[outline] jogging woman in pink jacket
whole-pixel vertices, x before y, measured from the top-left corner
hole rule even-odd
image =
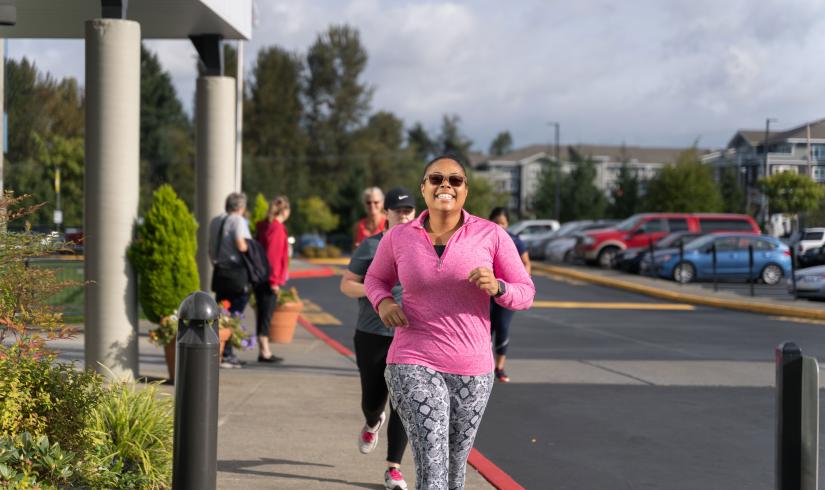
[[[428,208],[415,221],[393,227],[381,241],[365,278],[366,295],[386,325],[397,329],[387,357],[386,378],[392,400],[408,435],[416,462],[416,488],[421,489],[459,489],[464,487],[466,462],[493,385],[493,359],[490,336],[490,297],[507,309],[528,309],[536,290],[522,263],[512,240],[500,226],[463,211],[469,188],[464,166],[457,156],[447,155],[435,158],[426,165],[420,190]],[[392,289],[399,281],[403,288],[402,307],[393,298]]]

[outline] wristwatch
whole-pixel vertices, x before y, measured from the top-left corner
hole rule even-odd
[[[495,295],[495,297],[499,297],[503,295],[506,291],[505,283],[501,280],[497,280],[498,284],[498,291]]]

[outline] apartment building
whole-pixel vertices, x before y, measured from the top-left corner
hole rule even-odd
[[[501,156],[490,156],[485,159],[479,159],[474,165],[476,172],[490,180],[496,190],[506,193],[510,196],[508,207],[522,215],[531,213],[541,175],[546,168],[554,168],[546,162],[555,162],[555,147],[551,145],[532,145]],[[572,149],[595,162],[597,173],[594,184],[608,195],[614,187],[622,165],[625,161],[642,183],[656,175],[664,165],[675,163],[685,148],[654,148],[579,144],[581,145],[563,145],[559,150],[562,172],[567,173],[571,171],[570,150]]]

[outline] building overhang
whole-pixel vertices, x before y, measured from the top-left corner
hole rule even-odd
[[[187,39],[191,36],[202,34],[219,34],[225,39],[250,39],[252,32],[252,0],[129,0],[126,18],[141,23],[141,34],[144,39]],[[85,37],[85,21],[102,17],[101,0],[0,0],[0,4],[16,6],[16,23],[12,26],[0,26],[0,35],[4,37],[43,39],[48,38],[81,39]]]

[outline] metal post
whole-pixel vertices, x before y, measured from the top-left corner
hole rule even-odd
[[[217,454],[217,432],[219,364],[219,340],[217,334],[218,307],[212,296],[199,290],[184,299],[179,308],[179,322],[176,351],[176,370],[173,469],[172,487],[178,490],[216,490]]]
[[[769,175],[769,162],[768,141],[770,133],[770,123],[778,121],[774,118],[769,118],[766,118],[765,136],[763,144],[764,164],[764,169],[763,178],[767,178]],[[763,227],[767,227],[769,220],[768,203],[766,194],[762,192],[761,200],[763,217]]]
[[[792,294],[794,299],[797,300],[797,290],[796,275],[795,275],[797,268],[797,257],[795,248],[792,244],[790,247],[791,259],[791,274]]]
[[[554,208],[556,220],[560,221],[560,191],[561,187],[560,184],[562,171],[559,153],[560,129],[560,123],[556,122],[550,122],[547,124],[555,127],[555,145],[554,150],[555,154],[556,176],[555,183]]]
[[[648,252],[650,259],[650,273],[651,277],[655,277],[656,273],[655,272],[655,265],[654,252],[655,252],[653,239],[650,236],[648,243]]]
[[[717,265],[717,252],[716,243],[714,242],[711,247],[712,257],[712,270],[714,286],[714,291],[718,293],[718,288]]]
[[[748,247],[749,267],[749,272],[748,276],[750,287],[750,296],[754,297],[754,285],[755,279],[753,276],[754,261],[753,252],[753,246],[751,243]]]
[[[684,244],[680,240],[678,250],[679,248],[679,267],[682,267],[682,273],[684,273]],[[680,284],[684,284],[684,283],[681,279],[679,282]]]
[[[803,356],[798,346],[792,342],[786,342],[779,345],[775,351],[776,389],[776,442],[775,469],[777,490],[816,490],[818,486],[819,392],[818,367],[816,359],[808,356]]]

